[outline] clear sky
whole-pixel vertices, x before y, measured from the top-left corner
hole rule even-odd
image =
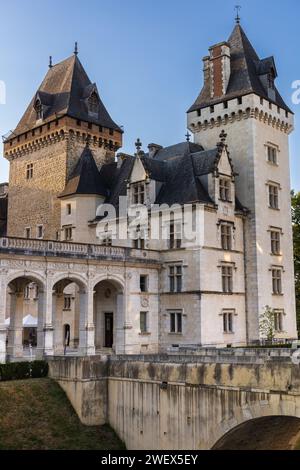
[[[300,105],[292,105],[292,82],[300,79],[300,34],[299,30],[300,0],[209,0],[27,0],[0,0],[1,25],[0,32],[0,80],[5,82],[7,91],[6,104],[0,106],[0,135],[14,128],[47,71],[49,54],[53,56],[54,63],[62,60],[73,53],[75,39],[79,44],[79,57],[92,81],[96,82],[102,98],[113,119],[125,129],[123,151],[133,153],[135,139],[140,136],[145,148],[151,141],[166,146],[185,140],[186,126],[186,111],[195,99],[202,85],[202,57],[207,54],[209,46],[228,38],[234,26],[234,7],[238,2],[241,6],[242,25],[260,57],[275,56],[278,72],[277,86],[287,103],[295,112],[296,129],[291,138],[291,172],[293,188],[300,190],[300,164],[298,156],[300,137],[298,126],[300,119]],[[0,181],[8,180],[8,165],[0,149]]]

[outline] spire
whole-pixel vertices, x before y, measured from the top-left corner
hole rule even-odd
[[[77,56],[78,54],[78,42],[77,41],[75,42],[74,55]]]
[[[51,69],[53,65],[52,62],[52,56],[49,56],[49,68]]]
[[[236,12],[237,12],[235,20],[236,22],[236,24],[240,24],[240,20],[241,20],[239,13],[242,7],[240,5],[236,5],[235,8]]]

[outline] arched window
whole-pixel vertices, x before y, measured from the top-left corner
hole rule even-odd
[[[96,92],[92,92],[92,93],[88,99],[88,108],[90,113],[94,114],[98,114],[99,104],[99,100],[98,96]]]
[[[42,119],[43,119],[43,107],[41,102],[38,98],[35,103],[35,106],[34,106],[36,113],[36,118],[37,120]]]

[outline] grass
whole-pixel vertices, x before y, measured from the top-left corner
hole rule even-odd
[[[125,449],[124,445],[109,426],[99,426],[91,427],[83,425],[80,421],[62,389],[50,378],[23,380],[0,383],[0,450],[106,450],[112,450]]]

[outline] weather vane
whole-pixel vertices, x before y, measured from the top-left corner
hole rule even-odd
[[[185,135],[187,143],[188,142],[190,142],[190,139],[191,135],[188,131],[186,135]]]
[[[239,13],[242,7],[240,5],[236,5],[235,8],[235,9],[237,13],[236,17],[235,19],[237,24],[239,24],[241,19]]]

